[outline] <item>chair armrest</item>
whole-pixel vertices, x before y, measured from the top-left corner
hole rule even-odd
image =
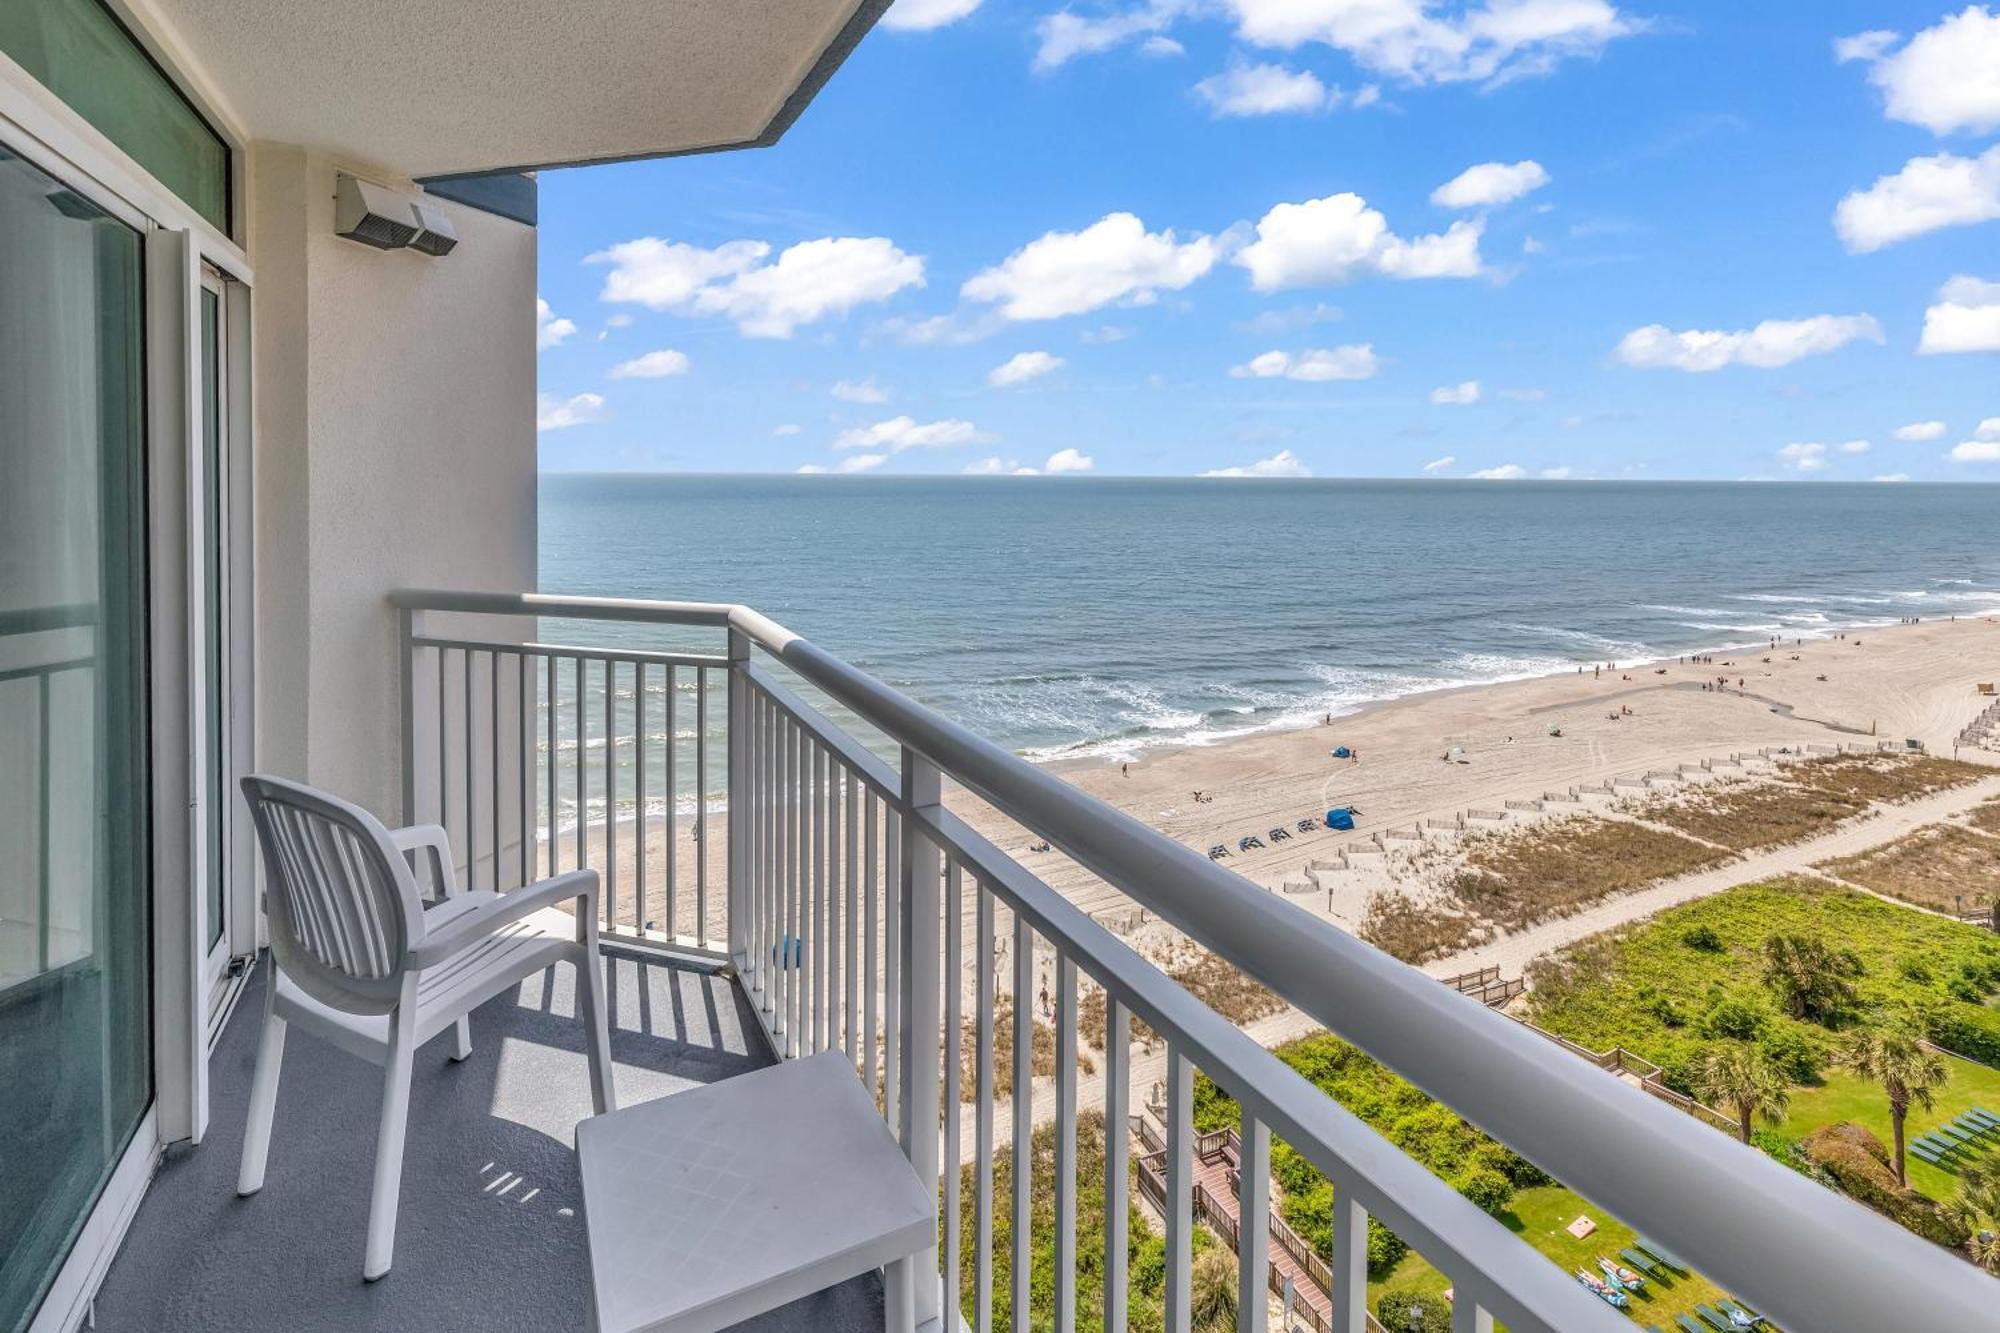
[[[415,853],[428,850],[432,868],[432,882],[440,897],[450,897],[458,892],[448,834],[440,825],[422,824],[391,830],[389,836],[393,845],[411,862],[413,870],[418,868]]]
[[[409,965],[419,969],[441,963],[466,947],[487,938],[505,926],[542,909],[573,899],[579,900],[577,915],[579,941],[583,941],[587,924],[594,939],[599,883],[598,873],[592,868],[574,870],[491,898],[456,915],[409,952]]]

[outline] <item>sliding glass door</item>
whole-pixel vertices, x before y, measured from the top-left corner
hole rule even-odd
[[[0,146],[0,1331],[24,1327],[152,1098],[146,737],[146,557],[141,236]]]

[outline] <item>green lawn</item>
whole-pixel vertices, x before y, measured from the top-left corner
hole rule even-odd
[[[1893,1145],[1888,1105],[1879,1087],[1839,1069],[1828,1074],[1823,1086],[1794,1091],[1789,1116],[1780,1132],[1796,1139],[1824,1125],[1845,1121],[1857,1122],[1875,1134],[1887,1148]],[[2000,1114],[2000,1071],[1963,1060],[1950,1059],[1951,1081],[1937,1093],[1933,1112],[1912,1110],[1906,1132],[1912,1140],[1978,1105]],[[1907,1160],[1910,1186],[1940,1202],[1951,1198],[1956,1189],[1956,1174],[1934,1167],[1911,1154]]]
[[[1519,1190],[1510,1209],[1500,1214],[1498,1219],[1569,1274],[1582,1267],[1596,1272],[1595,1261],[1600,1254],[1617,1260],[1618,1251],[1633,1244],[1636,1232],[1562,1186],[1543,1186]],[[1668,1275],[1664,1280],[1648,1279],[1644,1293],[1635,1294],[1626,1312],[1641,1323],[1671,1327],[1675,1317],[1727,1294],[1704,1278],[1694,1274]],[[1369,1303],[1372,1310],[1379,1296],[1391,1290],[1408,1289],[1441,1299],[1450,1281],[1413,1251],[1382,1279],[1370,1282]],[[1589,1216],[1599,1227],[1587,1240],[1578,1241],[1564,1229],[1580,1214]]]

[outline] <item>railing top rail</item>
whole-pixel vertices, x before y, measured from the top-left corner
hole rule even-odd
[[[1969,1331],[1990,1327],[1994,1282],[1946,1251],[1685,1116],[1583,1060],[1551,1059],[1545,1040],[1146,826],[914,701],[745,606],[525,594],[406,591],[391,596],[401,609],[725,626],[758,645],[804,680],[1185,932],[1625,1221],[1667,1238],[1704,1273],[1734,1289],[1785,1327],[1816,1329],[1914,1327]],[[1715,1226],[1717,1201],[1726,1201],[1731,1226]],[[1394,1163],[1367,1163],[1393,1175]]]

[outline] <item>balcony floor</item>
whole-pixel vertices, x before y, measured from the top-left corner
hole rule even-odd
[[[238,1199],[234,1189],[267,962],[259,964],[212,1057],[211,1126],[201,1147],[170,1150],[103,1285],[95,1307],[99,1333],[209,1333],[213,1330],[553,1330],[585,1328],[589,1321],[587,1259],[571,1133],[590,1108],[580,1027],[574,1019],[569,968],[557,968],[553,987],[540,975],[474,1011],[472,1058],[452,1065],[446,1034],[417,1053],[394,1269],[376,1284],[362,1282],[361,1265],[381,1077],[378,1069],[295,1029],[288,1039],[266,1186],[252,1199]],[[768,1065],[773,1058],[734,980],[696,963],[648,961],[611,957],[612,1046],[620,1105],[628,1106]],[[883,1318],[880,1276],[870,1275],[740,1326],[762,1330],[880,1330]]]

